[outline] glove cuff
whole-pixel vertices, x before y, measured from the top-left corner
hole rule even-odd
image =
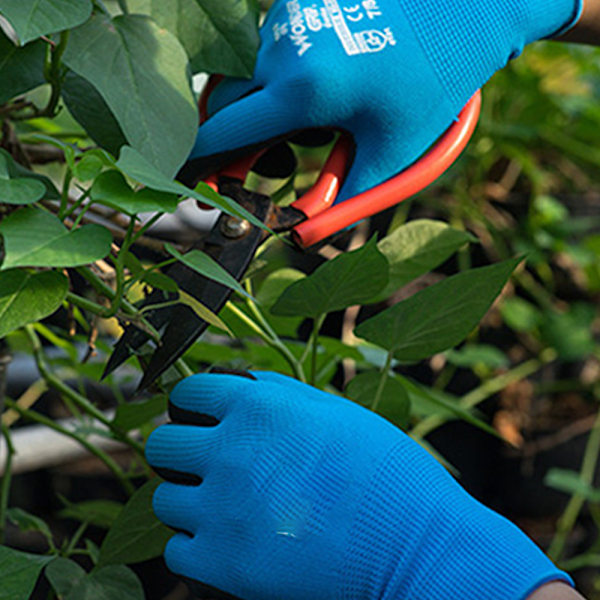
[[[532,0],[530,3],[529,16],[529,25],[526,43],[544,39],[557,37],[565,33],[577,24],[582,14],[584,5],[584,0]]]
[[[522,531],[508,520],[475,501],[471,500],[453,513],[453,526],[437,530],[445,532],[437,542],[431,541],[436,554],[422,556],[409,588],[399,573],[397,585],[393,580],[384,595],[383,600],[402,598],[408,600],[437,599],[459,597],[463,600],[525,600],[537,589],[550,581],[561,581],[573,586],[570,576],[558,569]]]

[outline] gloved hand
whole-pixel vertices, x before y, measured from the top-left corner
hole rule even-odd
[[[254,76],[251,80],[227,79],[217,87],[210,98],[209,111],[213,116],[200,127],[191,160],[257,144],[303,128],[332,127],[351,132],[357,145],[354,164],[337,200],[346,199],[382,183],[415,161],[449,126],[475,91],[511,58],[517,56],[527,43],[565,31],[577,21],[584,0],[322,0],[275,0],[261,31],[262,45],[259,52]]]
[[[148,461],[177,483],[163,483],[154,494],[154,509],[161,521],[181,531],[169,541],[164,558],[171,571],[234,596],[202,595],[250,600],[449,600],[522,600],[543,583],[553,580],[569,581],[517,527],[471,498],[428,453],[388,421],[355,404],[274,373],[254,373],[255,381],[235,375],[198,374],[181,382],[171,394],[173,424],[160,427],[150,437],[147,447]],[[183,485],[190,476],[203,479],[200,485]]]

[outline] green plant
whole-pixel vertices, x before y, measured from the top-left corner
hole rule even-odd
[[[252,1],[220,1],[204,13],[193,2],[132,0],[115,2],[79,2],[76,11],[68,0],[42,0],[31,13],[32,3],[0,0],[0,12],[11,25],[0,37],[0,119],[3,125],[0,146],[0,237],[0,336],[5,354],[31,353],[39,376],[19,398],[1,394],[2,431],[7,448],[0,493],[0,541],[4,542],[7,525],[38,533],[48,551],[40,555],[0,545],[0,598],[28,598],[41,572],[57,597],[71,600],[100,589],[106,598],[143,598],[141,582],[128,566],[160,555],[170,532],[155,520],[149,503],[157,481],[143,460],[143,443],[165,410],[168,390],[182,377],[213,366],[277,370],[349,398],[384,415],[436,455],[426,436],[444,423],[460,418],[498,438],[480,406],[505,388],[542,372],[550,364],[579,360],[599,353],[589,326],[595,317],[592,295],[571,308],[559,297],[555,271],[547,265],[561,252],[573,257],[589,288],[597,290],[597,241],[591,232],[580,245],[572,236],[583,229],[557,199],[570,166],[595,165],[598,158],[571,141],[589,137],[585,124],[561,136],[538,115],[542,103],[546,116],[573,110],[597,127],[600,116],[587,105],[574,106],[532,86],[523,121],[514,116],[511,126],[498,125],[516,110],[501,93],[519,78],[530,81],[547,61],[581,58],[545,48],[499,77],[488,93],[482,129],[462,165],[419,200],[422,206],[435,208],[437,220],[421,214],[407,222],[407,207],[400,207],[379,241],[359,227],[345,253],[330,245],[328,259],[309,274],[291,267],[287,246],[276,240],[264,245],[241,286],[201,251],[183,258],[184,245],[155,239],[151,226],[189,197],[239,216],[249,216],[203,184],[191,191],[172,179],[192,146],[197,117],[189,73],[204,71],[250,76],[257,47],[258,10]],[[85,382],[99,379],[119,324],[133,323],[156,336],[137,303],[143,289],[178,290],[160,269],[179,260],[235,290],[232,299],[218,316],[179,293],[212,327],[143,397],[124,398],[123,386],[138,375],[145,351],[105,382],[114,397],[109,408],[89,399]],[[78,503],[62,497],[58,520],[78,523],[67,535],[59,535],[42,519],[11,504],[12,433],[20,420],[40,424],[76,441],[105,466],[122,488],[118,500],[90,498]],[[581,475],[553,473],[548,482],[574,495],[552,550],[557,559],[585,499],[597,508],[599,499],[591,484],[600,427],[596,424]],[[309,182],[325,151],[297,149],[304,172],[290,179],[269,181],[251,174],[248,183],[284,201]],[[512,227],[515,217],[483,192],[501,165],[506,196],[514,188],[532,199],[519,228]],[[477,326],[517,269],[500,308],[493,311],[525,351],[513,358],[507,348],[494,347],[484,338],[495,326]],[[557,173],[543,161],[531,139],[539,130],[565,162]],[[39,402],[46,390],[55,390],[61,414],[70,416],[76,426],[68,428]],[[120,442],[128,450],[125,463],[97,442],[98,436]],[[441,274],[422,290],[400,299],[394,294],[434,273]],[[468,389],[453,393],[452,382],[463,372],[475,378]],[[425,360],[431,366],[432,378],[420,382],[411,369]],[[106,532],[98,545],[89,533],[92,527]],[[596,564],[595,551],[580,561]],[[597,84],[597,73],[585,73]]]

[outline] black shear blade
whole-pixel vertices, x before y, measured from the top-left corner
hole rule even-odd
[[[206,329],[209,325],[187,305],[177,305],[149,310],[146,314],[146,320],[162,335],[146,369],[138,389],[145,388],[174,364]],[[237,232],[231,225],[236,223],[229,215],[222,214],[207,239],[192,249],[201,249],[213,258],[238,281],[243,277],[258,247],[267,235],[265,231],[249,224]],[[218,313],[231,295],[231,289],[205,277],[182,263],[176,263],[165,272],[185,292],[195,298],[214,313]],[[117,344],[105,370],[105,375],[111,372],[151,339],[149,333],[131,323]],[[246,191],[240,188],[235,190],[235,200],[264,222],[268,216],[271,203],[266,196]],[[154,291],[144,302],[144,306],[165,302],[164,292]]]

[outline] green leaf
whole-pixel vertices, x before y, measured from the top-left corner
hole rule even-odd
[[[51,556],[42,556],[23,552],[12,549],[5,546],[0,546],[0,581],[2,582],[0,586],[0,600],[27,600],[31,594],[41,571],[44,567],[55,558]]]
[[[162,273],[155,271],[147,271],[139,281],[145,283],[154,288],[173,293],[177,293],[179,288],[177,284],[173,279]]]
[[[68,292],[69,281],[63,274],[52,271],[47,271],[38,273],[17,269],[13,269],[0,272],[0,338],[25,325],[39,320],[52,314],[59,309]]]
[[[287,336],[294,337],[300,324],[303,320],[303,317],[278,317],[269,313],[271,308],[286,289],[295,282],[305,277],[305,273],[293,268],[286,267],[277,270],[269,274],[263,282],[256,294],[256,299],[265,314],[267,312],[268,320],[280,336]]]
[[[408,424],[410,416],[410,400],[406,389],[398,379],[387,377],[376,412],[397,426],[404,429]],[[371,408],[376,397],[382,374],[378,371],[369,371],[356,375],[346,387],[345,396],[367,408]]]
[[[57,557],[56,559],[46,566],[44,573],[49,582],[59,598],[66,598],[73,589],[80,584],[87,574],[83,568],[73,561],[69,559],[61,557]]]
[[[142,184],[152,189],[182,195],[193,198],[214,208],[222,210],[228,214],[247,220],[258,227],[266,229],[263,223],[233,200],[219,195],[205,183],[201,182],[192,190],[166,176],[157,169],[143,156],[133,148],[125,145],[121,150],[117,166],[123,173]]]
[[[207,278],[217,282],[225,286],[234,290],[240,294],[248,297],[249,295],[235,278],[211,257],[205,253],[198,250],[192,250],[184,254],[179,253],[172,245],[166,243],[165,248],[167,252],[191,269]]]
[[[144,212],[164,212],[173,213],[178,207],[178,195],[157,191],[147,188],[137,191],[132,190],[121,173],[113,170],[105,172],[97,177],[92,187],[91,196],[93,201],[103,204],[132,216]]]
[[[53,588],[61,600],[144,600],[144,595],[142,586],[138,578],[132,570],[122,565],[114,566],[109,566],[87,573],[74,561],[63,558],[58,558],[46,568],[45,573]]]
[[[521,259],[512,259],[493,265],[466,271],[446,279],[385,310],[374,317],[360,324],[355,331],[356,335],[385,349],[394,353],[395,358],[402,361],[417,361],[448,349],[460,343],[477,325],[501,291]]]
[[[106,500],[90,500],[77,503],[70,503],[63,509],[59,512],[59,516],[66,519],[70,518],[85,523],[83,522],[105,529],[109,529],[118,517],[123,507],[122,503]]]
[[[511,297],[504,300],[500,307],[501,315],[508,326],[517,331],[524,332],[530,332],[540,325],[543,320],[543,316],[540,310],[532,304],[521,298],[517,297]]]
[[[429,272],[443,263],[453,254],[467,243],[478,240],[466,232],[452,228],[442,221],[423,219],[413,221],[396,229],[393,233],[382,239],[378,244],[378,248],[387,259],[390,266],[389,282],[378,298],[385,298],[391,295],[398,289],[420,276]]]
[[[0,30],[0,80],[2,84],[0,88],[0,104],[3,104],[17,95],[28,91],[46,82],[43,71],[46,52],[46,44],[42,41],[33,42],[21,48],[15,46]]]
[[[77,161],[73,169],[73,174],[75,178],[82,182],[86,182],[95,179],[101,172],[106,163],[104,161],[99,155],[92,152],[85,152],[79,161]]]
[[[109,253],[112,240],[110,232],[105,228],[96,224],[86,225],[70,232],[57,217],[41,209],[24,208],[12,214],[0,223],[0,233],[4,238],[6,255],[2,268],[21,266],[52,267],[73,267],[87,264],[103,258]]]
[[[151,559],[161,555],[168,540],[174,534],[156,518],[152,509],[152,495],[161,482],[155,479],[148,482],[143,486],[132,496],[107,534],[101,546],[98,566],[123,563],[131,564]]]
[[[194,142],[198,120],[197,110],[187,71],[187,56],[175,37],[148,18],[140,15],[120,15],[111,20],[103,15],[94,15],[88,22],[72,31],[63,60],[72,70],[92,84],[100,94],[115,117],[129,143],[141,153],[158,170],[170,177],[175,174],[189,154]]]
[[[130,11],[148,14],[162,27],[166,28],[178,38],[188,53],[194,74],[200,71],[242,77],[252,77],[256,55],[260,42],[258,31],[258,13],[252,0],[129,0]]]
[[[543,340],[549,345],[555,348],[561,358],[567,361],[575,361],[587,357],[594,351],[595,343],[592,326],[596,313],[595,305],[582,303],[574,303],[564,312],[547,312],[540,328]]]
[[[596,503],[600,503],[600,489],[594,488],[587,482],[583,480],[578,472],[556,468],[551,468],[547,473],[544,479],[544,484],[548,486],[571,495],[579,495],[590,502]]]
[[[22,45],[41,36],[65,30],[79,25],[88,19],[92,11],[92,0],[37,0],[28,2],[21,0],[3,0],[0,4],[0,12],[4,15],[14,28]]]
[[[395,374],[394,377],[400,381],[409,395],[411,405],[412,413],[420,417],[433,416],[433,415],[444,418],[453,417],[460,419],[495,437],[500,437],[496,430],[476,416],[472,411],[467,409],[460,405],[457,398],[443,391],[428,387],[422,385],[405,377]]]
[[[116,413],[112,422],[114,426],[124,431],[130,431],[139,427],[145,424],[156,417],[166,412],[167,408],[167,398],[163,395],[157,395],[150,399],[139,403],[134,403],[122,404],[117,407]]]
[[[0,199],[4,204],[22,205],[31,204],[42,198],[46,191],[46,186],[40,181],[36,179],[23,177],[10,178],[9,161],[4,155],[0,154]]]
[[[179,302],[191,308],[196,314],[200,318],[210,324],[232,335],[231,332],[227,326],[220,318],[197,299],[180,289],[178,290],[179,296]]]
[[[3,203],[17,205],[22,205],[31,204],[41,199],[46,191],[45,187],[41,182],[34,179],[6,179],[0,178],[0,199]]]
[[[61,96],[71,114],[79,124],[83,127],[90,138],[100,146],[116,156],[120,148],[127,143],[125,136],[113,114],[102,97],[93,85],[70,69],[65,77],[61,91]]]
[[[43,183],[46,188],[46,192],[45,195],[47,199],[54,200],[59,199],[60,195],[51,180],[45,176],[31,171],[19,164],[15,162],[11,155],[6,151],[0,147],[0,169],[5,177],[12,179],[29,178]]]
[[[41,533],[46,539],[51,540],[53,537],[48,525],[40,518],[24,510],[17,507],[14,507],[7,510],[7,516],[10,521],[19,528],[20,531],[26,532],[30,532],[32,531]]]
[[[313,318],[351,306],[367,302],[384,288],[388,280],[388,263],[377,247],[376,241],[373,237],[369,242],[357,250],[343,254],[323,264],[310,275],[296,282],[286,289],[270,311],[274,314],[284,316],[300,316]]]
[[[506,354],[494,346],[482,344],[470,344],[458,350],[450,350],[446,352],[446,357],[448,362],[458,367],[467,368],[482,366],[492,369],[498,369],[507,367],[511,364]]]

